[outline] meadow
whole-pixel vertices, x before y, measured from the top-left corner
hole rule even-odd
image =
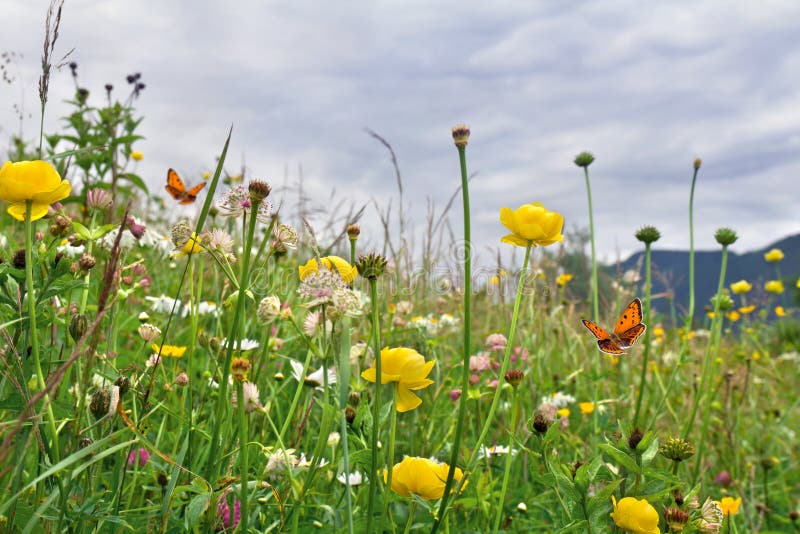
[[[462,173],[451,178],[464,207],[464,221],[451,221],[446,211],[431,215],[424,228],[387,209],[370,235],[385,235],[385,241],[364,246],[358,211],[333,203],[329,222],[315,229],[267,180],[232,170],[225,163],[232,134],[221,135],[220,152],[197,164],[214,169],[203,175],[181,177],[164,161],[165,185],[151,190],[136,170],[142,120],[134,106],[146,87],[136,73],[127,77],[128,86],[89,92],[78,84],[77,65],[70,65],[77,91],[60,131],[14,141],[0,173],[0,357],[0,526],[7,532],[614,532],[799,532],[800,471],[798,467],[798,273],[781,273],[782,250],[764,255],[764,283],[726,279],[726,256],[737,235],[730,227],[716,231],[722,267],[712,302],[695,302],[693,256],[685,269],[692,289],[677,318],[652,311],[650,250],[658,246],[659,230],[643,219],[636,234],[646,255],[641,272],[618,273],[596,262],[593,225],[586,241],[565,232],[559,206],[543,206],[533,197],[496,211],[506,232],[497,236],[499,247],[518,247],[521,263],[489,269],[472,265],[468,175],[469,127],[456,125],[451,133]],[[591,221],[591,153],[579,152],[572,163],[578,180],[586,180],[587,198],[563,200],[587,204]],[[685,216],[691,220],[702,161],[687,159]],[[46,44],[38,98],[45,114],[54,36]],[[198,217],[174,222],[164,216],[179,204],[196,204]],[[422,235],[420,251],[396,236]],[[692,224],[686,247],[695,250]]]

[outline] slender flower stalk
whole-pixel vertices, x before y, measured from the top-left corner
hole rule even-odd
[[[389,438],[387,454],[387,465],[390,466],[394,465],[394,459],[396,436],[397,411],[397,384],[391,389],[392,393],[392,403],[390,421]],[[389,517],[389,505],[391,498],[392,492],[388,490],[391,486],[392,482],[393,469],[387,469],[386,480],[386,486],[387,490],[384,497],[384,504],[383,517]],[[379,377],[377,381],[381,381]]]
[[[458,125],[451,130],[459,156],[463,210],[464,276],[464,317],[461,392],[467,392],[469,384],[469,360],[471,353],[471,308],[472,286],[470,210],[467,167],[466,158],[466,148],[470,134],[470,129],[465,125]],[[445,486],[439,510],[433,526],[431,533],[435,534],[445,515],[458,461],[466,411],[467,395],[463,394],[459,397],[459,404],[456,428]]]
[[[243,384],[242,380],[236,380],[237,405],[239,428],[239,467],[241,484],[240,503],[241,518],[240,523],[242,532],[247,532],[248,518],[248,469],[249,465],[248,460],[248,420],[245,411],[246,400],[244,395]]]
[[[651,308],[651,244],[660,238],[660,234],[656,228],[650,226],[640,229],[636,234],[637,239],[645,243],[645,271],[646,275],[645,288],[645,313],[644,323],[650,326]],[[644,351],[641,370],[639,389],[633,421],[634,428],[639,427],[639,418],[643,399],[646,393],[646,378],[650,353],[650,339],[652,328],[647,328],[645,332],[644,343]]]
[[[712,381],[716,373],[716,360],[718,355],[723,321],[723,315],[720,309],[723,299],[728,252],[728,246],[734,243],[737,238],[736,233],[725,227],[716,232],[716,239],[722,246],[720,273],[717,292],[714,301],[714,315],[711,332],[711,336],[705,350],[701,382],[698,392],[694,399],[690,418],[684,431],[684,439],[688,438],[688,434],[692,430],[701,395],[703,400],[703,417],[693,476],[693,483],[696,483],[699,477],[708,431],[711,414],[710,407],[715,389]]]
[[[381,399],[381,378],[382,374],[380,348],[380,332],[377,283],[377,278],[370,277],[369,281],[372,310],[372,328],[371,337],[373,341],[373,346],[377,379],[375,385],[372,412],[373,422],[371,440],[371,465],[369,481],[369,493],[366,532],[373,532],[372,527],[373,522],[377,489],[378,457],[378,449],[379,423]]]
[[[507,377],[513,388],[512,403],[512,424],[509,430],[508,443],[508,452],[505,459],[504,471],[500,494],[498,499],[493,532],[496,534],[499,530],[504,508],[505,497],[507,492],[510,475],[513,453],[514,437],[519,421],[519,403],[518,386],[522,376],[521,372],[509,371],[516,375]],[[509,379],[516,380],[516,384],[510,380]]]
[[[348,528],[350,534],[354,532],[352,501],[350,479],[350,471],[348,437],[348,431],[345,406],[347,406],[350,383],[350,362],[349,357],[351,341],[350,332],[350,318],[346,316],[342,318],[342,330],[340,336],[340,345],[338,365],[339,389],[340,432],[342,449],[342,458],[345,486],[345,494]],[[351,264],[355,259],[351,258]]]

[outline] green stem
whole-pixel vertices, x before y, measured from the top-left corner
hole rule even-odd
[[[583,166],[587,193],[590,229],[592,274],[591,277],[591,290],[593,317],[594,322],[599,322],[599,299],[598,276],[595,239],[595,232],[593,218],[593,208],[588,166]],[[594,372],[592,400],[596,407],[599,399],[600,364],[602,359],[594,357],[593,362]],[[596,410],[592,414],[593,428],[593,434],[596,434],[598,429],[598,411]]]
[[[387,466],[386,473],[386,487],[383,510],[384,517],[389,517],[389,505],[391,494],[391,488],[393,471],[394,459],[397,412],[397,384],[392,389],[392,399],[389,440],[386,461]]]
[[[722,327],[722,315],[720,309],[720,302],[724,287],[728,252],[727,245],[722,245],[722,252],[720,273],[714,308],[714,316],[711,331],[711,338],[706,346],[704,357],[701,383],[693,401],[692,411],[683,434],[685,440],[693,428],[700,398],[704,401],[702,430],[695,460],[695,466],[693,480],[697,481],[699,475],[704,448],[707,437],[713,388],[710,382],[715,374],[715,360],[718,353]]]
[[[644,351],[640,379],[640,383],[635,412],[633,420],[635,428],[639,426],[639,417],[643,399],[646,392],[646,377],[650,352],[650,342],[651,328],[647,328],[645,332],[644,343]],[[645,269],[646,273],[645,296],[645,325],[650,326],[651,306],[651,245],[649,242],[645,244]]]
[[[372,310],[372,336],[376,371],[375,390],[372,409],[372,413],[371,462],[366,532],[371,534],[374,514],[378,477],[378,447],[379,423],[381,399],[381,388],[382,382],[380,330],[378,301],[377,280],[371,277],[369,281]]]
[[[459,403],[457,423],[446,482],[438,513],[430,534],[435,534],[446,514],[448,503],[458,461],[466,411],[467,395],[469,384],[469,360],[471,353],[471,309],[472,287],[470,211],[467,164],[466,159],[466,144],[457,144],[460,166],[463,210],[464,276],[464,319],[461,392]]]
[[[349,479],[350,475],[348,436],[348,428],[345,411],[347,405],[350,383],[350,363],[349,359],[350,343],[350,318],[345,316],[342,320],[342,331],[340,337],[339,366],[339,385],[340,389],[339,400],[340,422],[340,436],[342,448],[342,455],[343,469],[345,476],[346,505],[348,526],[348,533],[353,534],[354,530],[351,488]]]
[[[247,418],[245,412],[245,400],[243,390],[243,383],[236,379],[237,397],[237,405],[239,424],[239,435],[240,449],[239,453],[240,487],[240,532],[247,533],[248,527],[248,448]]]
[[[508,444],[508,452],[505,459],[504,471],[502,484],[497,506],[493,532],[497,534],[503,514],[504,504],[509,482],[513,453],[514,436],[518,424],[519,416],[518,393],[518,389],[515,385],[513,389],[512,411],[513,415],[512,420],[512,426],[509,433]]]
[[[687,337],[691,328],[693,320],[695,308],[695,278],[694,243],[693,220],[693,205],[695,188],[699,167],[696,166],[694,170],[690,192],[689,213],[690,248],[689,255],[689,300],[687,320],[685,329]]]
[[[34,225],[31,219],[32,201],[27,199],[26,204],[25,229],[25,259],[26,293],[29,319],[28,330],[31,352],[37,376],[37,381],[40,392],[44,390],[46,386],[41,362],[38,335],[36,309],[36,302],[33,279],[33,229]],[[45,394],[43,399],[46,406],[48,421],[52,442],[51,453],[55,464],[60,461],[60,448],[56,423],[49,394]]]

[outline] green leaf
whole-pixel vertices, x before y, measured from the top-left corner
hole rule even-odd
[[[656,455],[658,451],[659,444],[659,440],[654,432],[648,432],[645,436],[640,444],[641,447],[647,441],[649,441],[646,446],[646,448],[642,454],[642,464],[647,465]]]
[[[624,466],[627,471],[634,474],[641,474],[641,470],[633,458],[632,458],[625,452],[617,448],[610,444],[600,444],[599,448],[611,457],[616,462]]]
[[[212,495],[208,493],[207,493],[197,495],[191,499],[186,509],[186,515],[189,527],[194,528],[200,525],[203,515],[209,507],[211,496]]]
[[[87,241],[91,240],[91,233],[88,228],[84,226],[84,225],[77,221],[72,221],[72,226],[75,231],[81,239]]]
[[[139,176],[133,173],[125,173],[119,177],[127,180],[146,194],[149,194],[149,190],[146,184],[143,179]]]

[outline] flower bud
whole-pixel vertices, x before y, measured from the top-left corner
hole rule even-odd
[[[470,135],[470,129],[467,125],[458,125],[452,128],[452,134],[454,142],[457,147],[465,147],[468,143]]]
[[[122,395],[126,394],[130,389],[131,383],[129,378],[125,376],[119,376],[114,383],[119,389],[119,394]]]
[[[574,162],[577,166],[581,167],[586,168],[593,162],[595,158],[592,153],[588,152],[589,151],[585,151],[580,153],[574,158]]]
[[[251,366],[249,359],[241,357],[237,357],[232,360],[231,365],[231,374],[234,380],[241,382],[245,382],[247,380],[247,376]]]
[[[646,244],[650,244],[656,241],[660,238],[660,232],[653,226],[644,226],[635,233],[635,237],[640,241]]]
[[[360,227],[356,224],[351,224],[346,226],[346,232],[350,241],[356,241],[360,234]]]
[[[345,409],[345,417],[348,424],[351,425],[355,419],[356,415],[356,413],[355,409],[349,406],[348,405]]]
[[[259,203],[269,196],[271,189],[270,185],[265,181],[255,180],[249,182],[248,187],[250,198],[253,203]]]
[[[138,332],[142,339],[146,342],[151,342],[158,338],[162,333],[160,329],[156,326],[149,323],[144,323],[139,326]]]
[[[676,532],[682,532],[689,519],[689,513],[678,508],[674,507],[669,507],[664,510],[664,518],[671,531]]]
[[[699,170],[700,166],[701,168],[702,161],[700,158],[696,158],[693,162],[693,166],[694,170]]]
[[[87,272],[91,270],[96,264],[96,260],[94,256],[87,253],[81,255],[78,263],[80,268],[83,272]]]
[[[375,253],[371,253],[368,255],[359,257],[356,266],[358,273],[369,280],[377,280],[384,272],[388,261],[381,255]]]
[[[550,425],[544,413],[540,412],[536,412],[532,421],[529,425],[533,430],[539,434],[545,434],[547,431]]]
[[[109,209],[113,204],[113,197],[109,191],[102,189],[95,188],[88,191],[86,195],[86,200],[87,206],[91,209],[101,210],[103,211]]]
[[[675,462],[681,462],[691,457],[695,454],[695,450],[692,444],[685,440],[680,438],[669,438],[659,446],[659,453],[666,458]]]
[[[719,228],[715,234],[715,238],[718,243],[723,246],[727,246],[735,243],[738,238],[738,236],[735,231],[729,228]]]
[[[187,373],[185,372],[180,372],[176,377],[174,381],[176,385],[183,387],[187,386],[189,383],[189,378]]]
[[[89,406],[90,411],[96,419],[106,416],[108,413],[111,401],[110,391],[106,389],[101,389],[92,394]]]
[[[628,445],[630,449],[635,451],[644,436],[643,431],[637,427],[631,433],[628,440]]]
[[[86,314],[77,314],[72,316],[68,328],[69,333],[71,338],[76,342],[83,337],[88,327],[88,320]]]
[[[192,228],[188,221],[182,220],[171,227],[170,232],[171,239],[176,248],[180,248],[188,242],[192,235]]]
[[[515,388],[519,385],[522,380],[524,376],[524,372],[519,369],[513,369],[508,371],[505,375],[505,379],[511,386]]]
[[[13,255],[12,264],[15,268],[20,270],[24,270],[26,265],[25,253],[25,249],[17,249]]]
[[[257,318],[265,324],[271,324],[279,315],[281,310],[280,309],[281,305],[279,297],[272,295],[264,298],[260,301],[257,311]]]

